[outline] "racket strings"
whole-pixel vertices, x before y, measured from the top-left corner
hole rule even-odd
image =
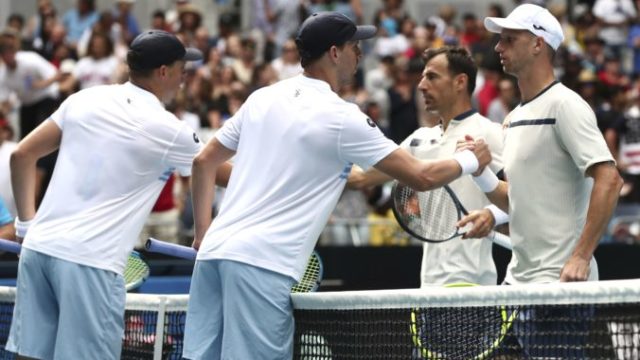
[[[447,240],[455,236],[457,232],[456,225],[459,219],[458,209],[453,199],[450,195],[443,187],[424,192],[417,192],[407,186],[398,184],[394,195],[394,201],[399,219],[407,228],[414,235],[427,240],[438,241]]]
[[[430,359],[472,359],[477,360],[487,358],[501,343],[513,320],[513,316],[509,316],[507,308],[501,306],[492,308],[483,307],[449,308],[417,308],[412,310],[411,319],[411,328],[414,345],[418,348],[423,358]]]
[[[300,293],[311,292],[315,290],[319,285],[321,274],[321,270],[320,261],[317,255],[313,253],[308,262],[304,272],[303,276],[300,281],[291,288],[291,293]]]
[[[123,275],[125,284],[125,287],[128,291],[136,288],[144,282],[148,277],[150,273],[150,269],[147,263],[136,253],[132,253],[128,258],[126,267]]]

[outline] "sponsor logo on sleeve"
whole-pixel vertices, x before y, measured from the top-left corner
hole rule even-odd
[[[371,118],[367,117],[366,121],[369,126],[375,128],[376,126],[376,124]]]

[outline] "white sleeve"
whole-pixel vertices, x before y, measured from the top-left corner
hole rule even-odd
[[[251,103],[250,98],[249,98],[232,117],[225,122],[221,129],[216,132],[215,137],[222,145],[231,150],[236,151],[240,140],[240,136],[245,112],[248,111],[247,108]]]
[[[64,129],[65,120],[66,112],[70,105],[78,95],[74,94],[63,101],[62,103],[54,113],[50,115],[50,119],[51,119],[57,124],[60,129]]]
[[[555,110],[556,118],[555,130],[561,145],[571,156],[575,164],[580,170],[584,174],[590,166],[601,162],[614,161],[613,157],[610,152],[602,135],[597,126],[595,115],[588,104],[581,99],[569,98],[559,101]]]
[[[385,137],[373,121],[360,111],[353,105],[355,111],[349,111],[343,115],[343,127],[341,133],[339,144],[339,153],[343,160],[356,164],[365,170],[374,165],[398,148],[397,144]]]
[[[196,133],[185,123],[183,123],[178,132],[173,143],[168,150],[166,157],[166,161],[169,166],[174,168],[183,176],[190,176],[193,159],[202,147],[202,144]]]

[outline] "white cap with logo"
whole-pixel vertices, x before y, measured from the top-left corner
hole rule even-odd
[[[536,35],[543,38],[547,44],[551,46],[556,51],[564,39],[562,28],[557,19],[546,9],[536,5],[530,4],[524,4],[515,8],[506,18],[488,17],[484,19],[484,25],[487,30],[494,33],[501,33],[502,29],[527,30]]]

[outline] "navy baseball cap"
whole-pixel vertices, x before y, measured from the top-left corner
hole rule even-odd
[[[193,48],[185,48],[181,41],[174,35],[168,32],[160,30],[150,30],[142,33],[133,40],[128,51],[127,58],[127,62],[130,68],[134,70],[149,70],[157,68],[163,65],[168,65],[173,63],[178,60],[191,61],[202,60],[203,56],[200,50]]]
[[[338,12],[320,12],[312,15],[305,20],[300,27],[295,40],[301,57],[308,59],[314,59],[319,57],[333,45],[341,45],[349,41],[365,40],[374,37],[377,32],[377,27],[370,25],[357,26],[354,22],[346,16]]]

